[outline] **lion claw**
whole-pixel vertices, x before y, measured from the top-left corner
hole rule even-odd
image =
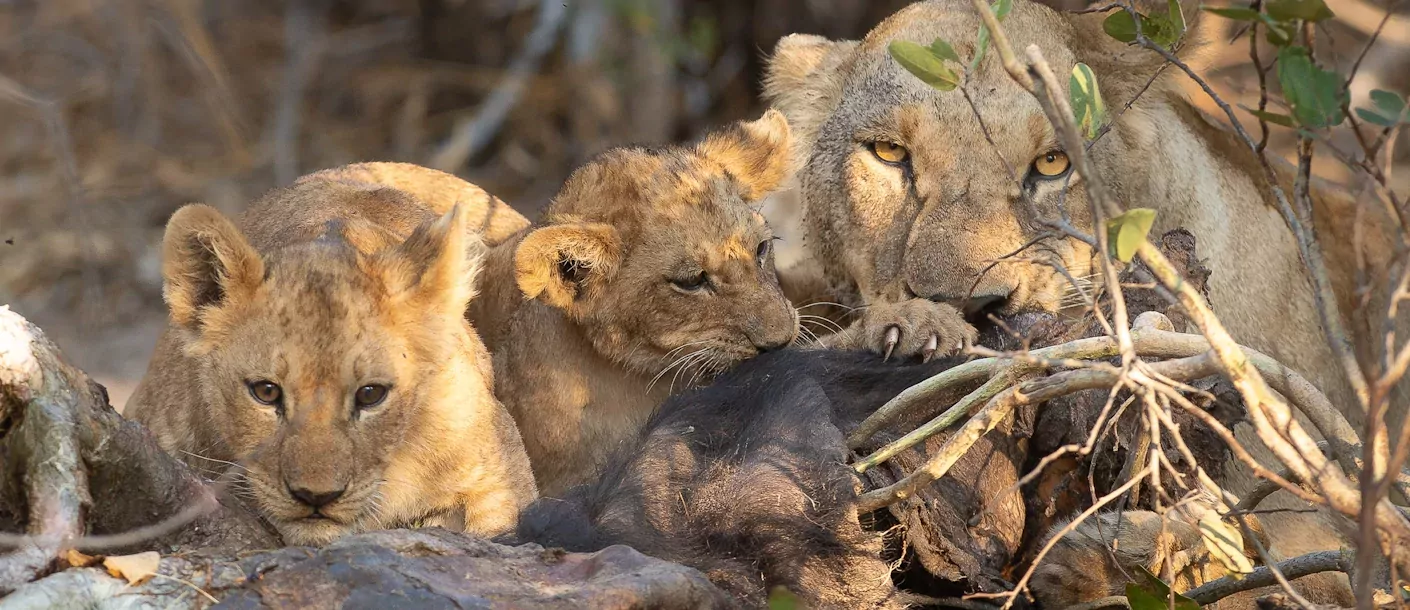
[[[922,362],[928,362],[934,355],[938,348],[938,337],[934,335],[931,335],[922,351]]]
[[[896,326],[890,326],[886,331],[884,339],[885,347],[884,351],[883,362],[888,362],[895,348],[899,344],[900,338],[900,329]]]

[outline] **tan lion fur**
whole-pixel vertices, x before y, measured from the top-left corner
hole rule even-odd
[[[1230,574],[1229,570],[1210,552],[1199,527],[1199,520],[1216,507],[1211,496],[1203,495],[1195,500],[1177,505],[1163,514],[1142,510],[1101,512],[1085,520],[1056,543],[1035,570],[1030,584],[1034,597],[1045,608],[1061,609],[1083,602],[1124,594],[1127,583],[1144,584],[1139,567],[1159,577],[1165,575],[1174,592],[1181,593]],[[1237,538],[1245,556],[1256,562],[1259,556],[1252,540],[1244,540],[1236,522],[1225,518],[1224,523]],[[1267,545],[1259,517],[1247,514],[1244,519],[1260,545]],[[1241,607],[1250,605],[1254,597],[1242,595],[1221,602],[1217,607]],[[1049,540],[1071,524],[1069,520],[1054,524],[1047,536]]]
[[[523,219],[496,200],[453,176],[405,164],[359,164],[311,174],[256,201],[236,224],[203,204],[183,207],[169,220],[163,247],[164,292],[172,319],[125,414],[149,427],[165,449],[199,469],[231,474],[235,487],[293,544],[322,544],[346,533],[421,523],[439,525],[487,536],[513,529],[519,509],[537,497],[531,471],[513,420],[492,394],[493,372],[489,354],[465,317],[483,252],[479,231],[501,238]],[[354,409],[353,393],[371,382],[391,387],[385,399],[372,409]],[[275,407],[256,402],[248,385],[262,379],[281,385],[284,400]],[[294,488],[312,494],[343,491],[316,516],[310,505],[295,499]]]
[[[756,121],[740,123],[715,132],[697,144],[656,149],[626,148],[608,151],[575,172],[534,227],[492,250],[487,260],[485,296],[472,303],[471,316],[494,356],[498,393],[519,424],[542,494],[555,497],[598,472],[613,449],[638,432],[650,414],[671,391],[693,384],[760,352],[789,345],[797,334],[797,314],[777,283],[772,252],[772,232],[753,205],[789,174],[791,134],[782,115],[772,111]],[[692,293],[671,283],[703,272],[711,279],[708,289]]]
[[[969,0],[933,0],[910,5],[875,28],[864,40],[834,42],[817,36],[793,35],[779,41],[767,74],[766,94],[799,134],[800,184],[811,264],[824,278],[811,281],[850,305],[889,306],[918,299],[962,303],[996,302],[1002,311],[1058,310],[1071,289],[1068,280],[1042,261],[1057,263],[1078,279],[1094,271],[1091,248],[1073,239],[1044,239],[1017,257],[999,261],[1045,233],[1037,218],[1058,218],[1063,180],[1040,180],[1028,170],[1035,159],[1060,145],[1034,97],[1010,80],[993,49],[965,85],[994,142],[991,146],[962,93],[935,91],[905,71],[886,52],[892,39],[928,44],[942,37],[964,58],[973,56],[980,20]],[[1091,150],[1093,162],[1118,200],[1128,206],[1158,209],[1154,235],[1180,226],[1193,232],[1213,272],[1209,285],[1213,307],[1237,341],[1275,356],[1313,381],[1359,426],[1357,405],[1323,336],[1296,244],[1275,206],[1256,159],[1238,139],[1197,112],[1178,87],[1179,69],[1169,68]],[[1078,60],[1091,66],[1113,114],[1145,87],[1164,60],[1155,53],[1111,40],[1100,28],[1105,14],[1061,14],[1036,3],[1017,0],[1003,26],[1018,51],[1036,43],[1062,82]],[[1314,217],[1342,309],[1363,346],[1377,346],[1384,298],[1356,293],[1358,275],[1384,288],[1390,247],[1383,211],[1362,209],[1332,189],[1315,188]],[[1279,511],[1263,519],[1273,545],[1286,557],[1344,545],[1329,515]],[[1079,177],[1072,175],[1064,206],[1073,224],[1090,231],[1090,207]],[[1322,600],[1346,604],[1345,578],[1321,574],[1299,582]],[[866,146],[880,138],[909,148],[909,164],[905,169],[882,164]],[[1247,493],[1256,481],[1248,470],[1235,463],[1224,475],[1224,484],[1237,495]],[[1244,424],[1235,433],[1266,464],[1278,463]],[[1282,491],[1263,502],[1263,509],[1307,508]],[[1199,67],[1199,39],[1182,53]],[[1198,3],[1186,3],[1187,20],[1198,21]],[[787,276],[785,285],[810,285]],[[1021,177],[1017,185],[1005,165]]]

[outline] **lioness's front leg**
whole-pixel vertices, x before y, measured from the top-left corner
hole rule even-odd
[[[972,344],[977,336],[977,330],[967,323],[960,312],[952,306],[914,297],[898,303],[876,302],[860,310],[860,318],[846,329],[822,339],[823,346],[839,349],[863,349],[882,354],[887,361],[894,355],[902,359],[920,356],[924,362],[937,355],[950,355],[958,352],[967,344]]]

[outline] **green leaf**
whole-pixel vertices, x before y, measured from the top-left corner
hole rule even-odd
[[[1108,246],[1113,257],[1123,262],[1130,262],[1139,248],[1145,241],[1155,219],[1156,211],[1148,208],[1133,208],[1107,221],[1108,241]]]
[[[903,67],[929,85],[941,91],[955,90],[959,83],[959,77],[953,70],[946,66],[941,58],[932,53],[931,49],[913,42],[900,40],[890,42],[888,49],[892,57]]]
[[[1369,97],[1378,110],[1381,110],[1392,116],[1403,114],[1406,108],[1406,100],[1397,93],[1385,90],[1376,89],[1370,92]]]
[[[1172,26],[1172,32],[1174,36],[1170,43],[1173,45],[1186,31],[1187,27],[1179,0],[1168,0],[1168,19]]]
[[[952,61],[959,64],[963,64],[962,60],[949,43],[942,39],[936,38],[928,49],[939,59]]]
[[[1142,584],[1128,583],[1126,587],[1127,598],[1132,610],[1166,610],[1171,607],[1171,591],[1169,586],[1154,575],[1143,566],[1136,566],[1146,582]],[[1176,593],[1173,597],[1173,610],[1200,610],[1200,606],[1192,600]]]
[[[1406,120],[1406,100],[1394,92],[1376,89],[1370,92],[1370,98],[1373,104],[1374,109],[1357,108],[1356,112],[1359,117],[1368,122],[1384,127],[1391,127]]]
[[[1292,117],[1287,115],[1253,109],[1240,105],[1245,111],[1264,121],[1278,125],[1291,128],[1296,126]]]
[[[1177,42],[1185,31],[1185,23],[1179,7],[1178,0],[1169,0],[1170,15],[1153,15],[1138,14],[1141,32],[1149,40],[1163,47],[1169,48]],[[1136,41],[1136,22],[1129,13],[1123,10],[1112,14],[1103,21],[1103,29],[1111,37],[1122,42],[1131,43]]]
[[[1261,16],[1259,12],[1248,7],[1229,7],[1225,8],[1209,7],[1203,7],[1205,11],[1211,13],[1233,20],[1240,21],[1255,21],[1260,20]]]
[[[1337,125],[1343,120],[1342,107],[1348,100],[1348,94],[1339,75],[1316,66],[1306,48],[1298,46],[1281,49],[1278,59],[1278,76],[1284,95],[1292,109],[1292,115],[1301,126],[1313,129]]]
[[[1069,82],[1069,92],[1070,102],[1079,126],[1088,140],[1094,139],[1106,120],[1106,111],[1097,80],[1091,68],[1084,63],[1078,63],[1073,68]]]
[[[1355,109],[1356,115],[1363,121],[1384,127],[1392,127],[1396,125],[1398,121],[1379,114],[1371,110],[1364,108],[1359,108]]]
[[[1276,22],[1264,15],[1264,21],[1266,26],[1265,31],[1265,37],[1269,44],[1281,49],[1290,45],[1292,41],[1292,34],[1286,30],[1284,25]]]
[[[1012,0],[999,0],[992,5],[996,17],[998,21],[1002,22],[1007,16],[1011,12],[1013,4]]]
[[[786,588],[780,585],[773,588],[770,593],[768,598],[767,605],[769,610],[795,610],[799,606],[797,596]]]
[[[1123,10],[1114,13],[1106,18],[1103,22],[1103,30],[1110,36],[1119,41],[1127,43],[1133,43],[1136,39],[1136,32],[1135,21],[1130,13]]]
[[[1316,22],[1333,17],[1334,13],[1326,5],[1323,0],[1274,0],[1267,5],[1267,12],[1270,17],[1278,21],[1285,22],[1300,20]]]
[[[982,61],[986,54],[990,39],[990,33],[987,26],[981,24],[978,36],[977,49],[970,66],[970,72],[977,71],[978,67]],[[999,0],[990,6],[997,20],[1002,22],[1012,9],[1012,0]]]

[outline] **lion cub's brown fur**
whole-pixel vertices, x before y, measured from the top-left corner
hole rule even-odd
[[[492,395],[493,375],[489,355],[465,316],[484,249],[476,228],[496,239],[525,222],[479,190],[447,174],[400,164],[361,164],[312,174],[262,197],[235,224],[207,205],[184,206],[168,223],[163,249],[164,291],[172,320],[126,413],[151,428],[163,447],[201,470],[230,471],[238,487],[291,544],[323,544],[345,533],[416,523],[436,524],[490,536],[513,528],[518,510],[537,496],[528,463],[512,418]]]
[[[635,434],[667,394],[764,351],[789,345],[796,335],[797,314],[778,286],[772,253],[773,234],[753,204],[779,185],[789,172],[790,131],[781,114],[772,111],[757,121],[738,124],[710,135],[698,144],[657,149],[626,148],[608,151],[574,173],[534,228],[495,248],[487,259],[486,295],[472,304],[471,315],[494,355],[498,395],[516,418],[543,494],[554,496],[597,473],[612,449]]]

